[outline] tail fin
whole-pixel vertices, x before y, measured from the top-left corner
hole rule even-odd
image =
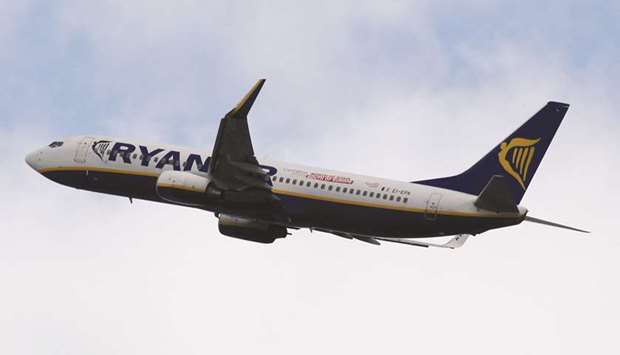
[[[549,103],[469,169],[456,176],[417,181],[415,183],[459,191],[474,195],[479,195],[491,178],[495,175],[505,176],[514,202],[519,203],[528,187],[568,108],[568,104],[556,102]]]

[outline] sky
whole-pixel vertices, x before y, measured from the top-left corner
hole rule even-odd
[[[272,353],[443,354],[447,353],[506,354],[618,354],[616,331],[620,326],[617,200],[620,195],[619,95],[620,69],[620,4],[609,1],[314,1],[96,1],[0,1],[0,149],[4,152],[0,177],[0,354],[137,354]],[[279,160],[409,181],[455,174],[470,166],[551,99],[572,104],[523,201],[531,215],[594,231],[588,235],[530,224],[483,233],[458,250],[427,249],[396,245],[375,246],[302,230],[269,246],[220,236],[216,218],[208,212],[81,191],[54,184],[29,168],[24,161],[26,153],[65,136],[94,134],[195,147],[210,154],[220,119],[259,77],[268,79],[250,115],[250,127],[257,158]]]

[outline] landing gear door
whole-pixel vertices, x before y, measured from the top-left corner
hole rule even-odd
[[[88,152],[93,141],[93,137],[84,137],[78,144],[75,154],[74,159],[75,162],[80,163],[85,163],[88,155]]]
[[[434,192],[432,193],[431,193],[426,203],[425,216],[426,219],[431,221],[435,221],[437,218],[437,214],[439,206],[440,201],[442,197],[440,193]]]

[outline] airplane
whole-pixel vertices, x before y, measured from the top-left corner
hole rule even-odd
[[[74,188],[126,197],[153,201],[202,209],[215,213],[220,233],[227,236],[260,243],[271,243],[290,234],[289,230],[307,229],[378,245],[383,241],[422,247],[459,248],[469,237],[494,229],[516,225],[525,221],[587,233],[588,231],[528,216],[528,210],[519,204],[570,105],[558,102],[550,102],[470,168],[458,175],[417,181],[400,181],[299,165],[256,159],[251,141],[247,116],[266,80],[261,78],[231,111],[222,118],[211,155],[206,157],[202,149],[192,149],[91,135],[73,137],[53,142],[27,155],[25,160],[29,166],[50,180]],[[443,244],[418,239],[454,236]]]

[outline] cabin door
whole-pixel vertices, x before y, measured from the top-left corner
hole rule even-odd
[[[91,137],[86,137],[78,144],[74,158],[74,161],[78,163],[85,163],[93,138]]]

